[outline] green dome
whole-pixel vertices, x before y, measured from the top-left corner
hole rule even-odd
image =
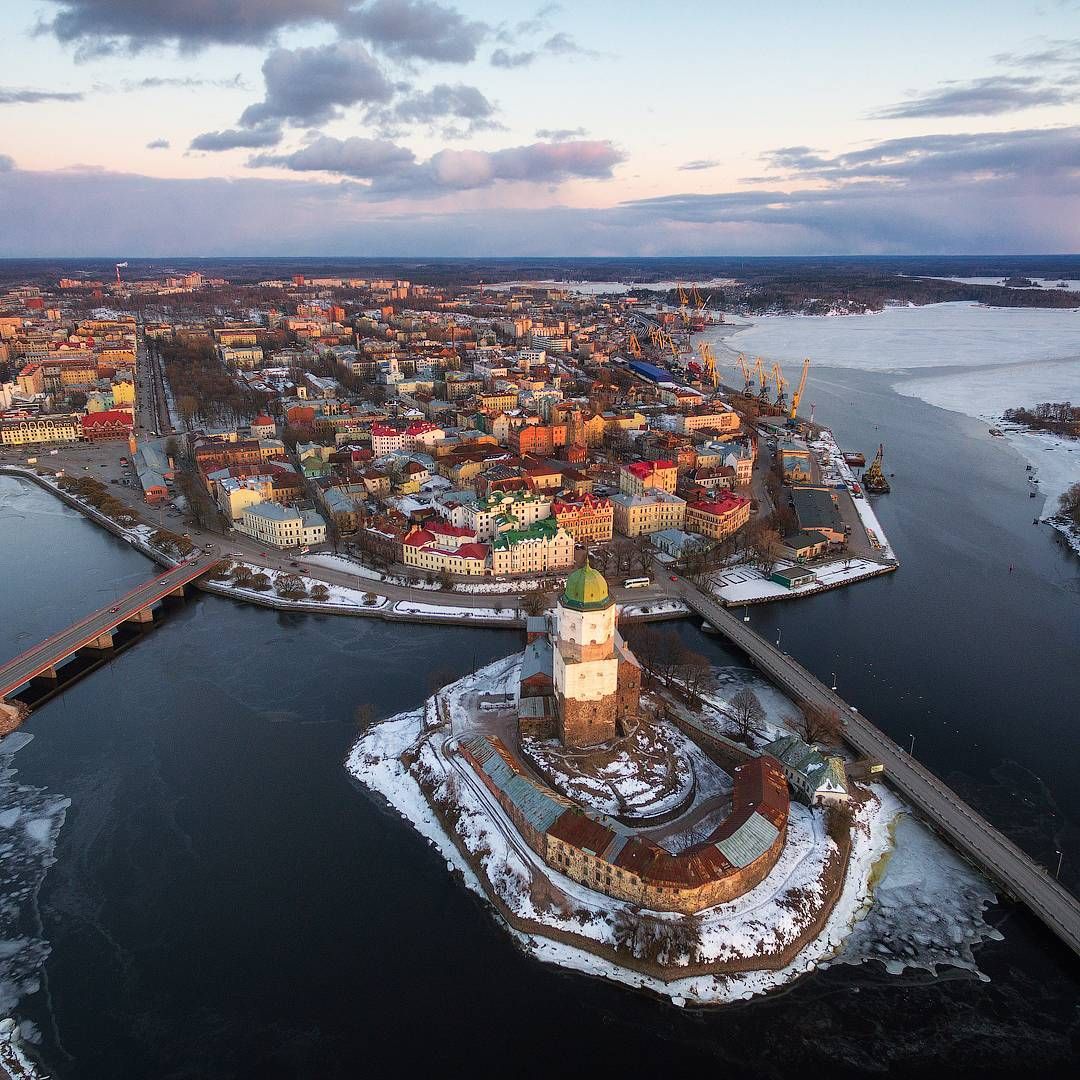
[[[566,606],[580,610],[600,609],[606,607],[610,601],[606,579],[597,571],[587,564],[571,574],[567,580],[561,603]]]

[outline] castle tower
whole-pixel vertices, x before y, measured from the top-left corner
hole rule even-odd
[[[553,678],[559,716],[559,737],[564,746],[583,747],[605,742],[615,737],[618,707],[619,657],[616,647],[616,607],[602,575],[587,564],[570,575],[557,607],[557,628],[553,653]]]

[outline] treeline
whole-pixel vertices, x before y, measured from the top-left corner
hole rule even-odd
[[[1032,429],[1049,431],[1060,434],[1075,436],[1080,436],[1080,406],[1073,406],[1070,401],[1039,403],[1029,408],[1021,407],[1006,410],[1003,414],[1004,421],[1021,424]]]
[[[824,314],[841,307],[850,312],[881,311],[890,300],[919,306],[945,302],[974,302],[1000,307],[1045,308],[1075,308],[1080,306],[1080,293],[1051,288],[1023,289],[875,272],[839,270],[825,273],[781,273],[738,285],[701,289],[709,298],[709,309],[741,310],[751,314],[770,312],[809,314]],[[669,305],[678,305],[678,290],[669,290],[662,295]],[[637,294],[646,299],[656,294],[636,289]]]
[[[155,349],[161,358],[181,422],[188,431],[198,424],[230,423],[235,424],[249,420],[265,407],[265,396],[251,390],[223,367],[212,345],[208,340],[187,340],[148,342],[148,347]]]

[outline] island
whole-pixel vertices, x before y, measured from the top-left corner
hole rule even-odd
[[[602,575],[588,564],[571,573],[552,613],[529,620],[523,651],[439,690],[421,709],[383,721],[361,734],[347,764],[355,779],[381,795],[446,857],[448,869],[485,898],[522,948],[541,960],[663,994],[678,1004],[729,1002],[781,986],[834,954],[869,898],[871,870],[890,845],[888,824],[901,805],[838,750],[810,744],[797,734],[799,711],[769,716],[753,690],[692,691],[645,670],[619,631],[618,608]]]

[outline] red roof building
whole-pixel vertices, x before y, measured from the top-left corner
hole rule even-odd
[[[133,415],[127,410],[109,410],[86,414],[81,417],[81,424],[84,438],[93,441],[112,439],[127,439],[133,427]]]

